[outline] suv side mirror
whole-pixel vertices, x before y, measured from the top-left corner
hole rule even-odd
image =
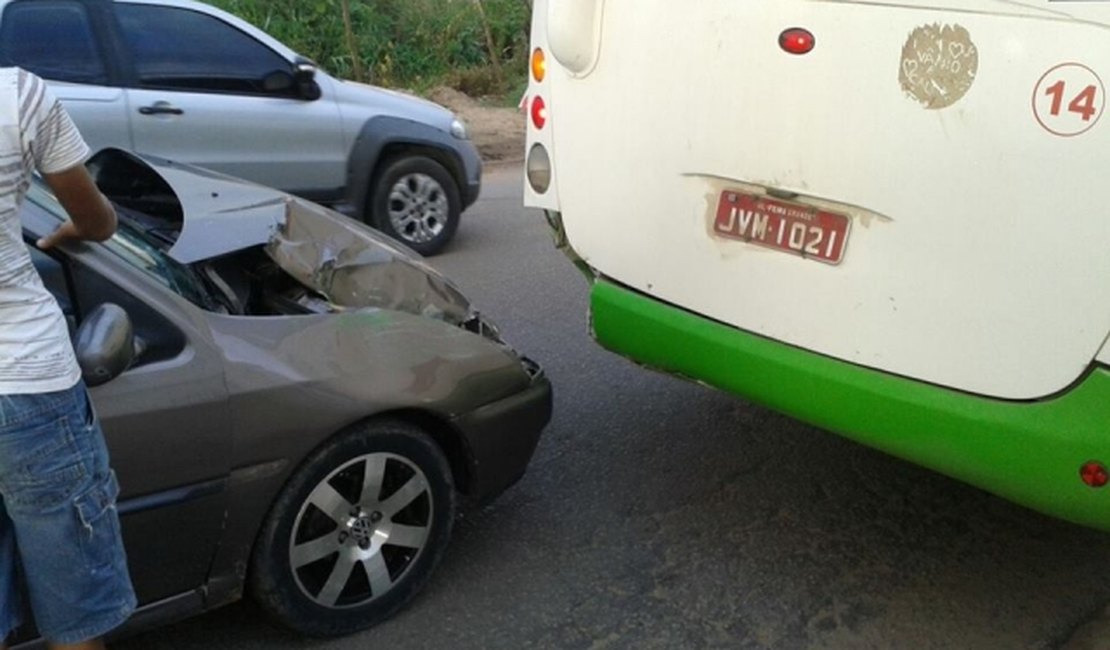
[[[314,101],[320,98],[322,94],[321,88],[315,79],[317,67],[314,63],[306,59],[298,59],[294,65],[293,77],[299,96],[304,99],[310,101]]]
[[[266,75],[262,80],[262,90],[268,93],[285,93],[293,89],[297,84],[293,74],[285,70],[276,70]]]
[[[82,323],[76,334],[75,350],[84,381],[90,387],[101,385],[117,377],[128,368],[134,359],[136,351],[133,327],[129,317],[125,310],[119,306],[111,303],[104,303],[95,308]]]

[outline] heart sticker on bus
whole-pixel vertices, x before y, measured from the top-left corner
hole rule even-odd
[[[909,36],[902,52],[899,79],[905,93],[928,109],[942,109],[952,105],[965,96],[975,81],[979,63],[978,51],[966,29],[959,25],[932,24],[917,28]]]

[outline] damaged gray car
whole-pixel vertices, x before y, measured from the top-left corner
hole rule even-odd
[[[458,509],[493,498],[521,478],[551,413],[551,387],[539,366],[507,345],[494,325],[475,310],[453,284],[402,247],[361,224],[289,195],[205,171],[108,149],[89,162],[90,172],[120,213],[120,231],[103,244],[77,244],[47,254],[28,245],[37,268],[70,321],[80,363],[104,428],[122,490],[119,506],[131,571],[141,605],[124,634],[220,606],[249,593],[273,619],[314,637],[344,634],[374,625],[397,611],[422,588],[444,553]],[[27,242],[57,228],[65,213],[42,184],[33,185],[22,217]]]

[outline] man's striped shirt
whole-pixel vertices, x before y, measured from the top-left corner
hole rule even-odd
[[[55,300],[45,288],[32,264],[28,249],[22,238],[20,211],[34,172],[49,174],[65,171],[84,162],[90,151],[69,117],[40,78],[19,68],[0,68],[0,394],[18,394],[51,392],[71,388],[80,377],[65,320]]]

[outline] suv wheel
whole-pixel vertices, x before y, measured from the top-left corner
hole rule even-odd
[[[441,164],[425,156],[409,156],[391,160],[378,176],[370,200],[371,223],[383,232],[423,255],[429,256],[440,252],[452,238],[458,226],[461,210],[461,202],[459,190],[453,178]]]

